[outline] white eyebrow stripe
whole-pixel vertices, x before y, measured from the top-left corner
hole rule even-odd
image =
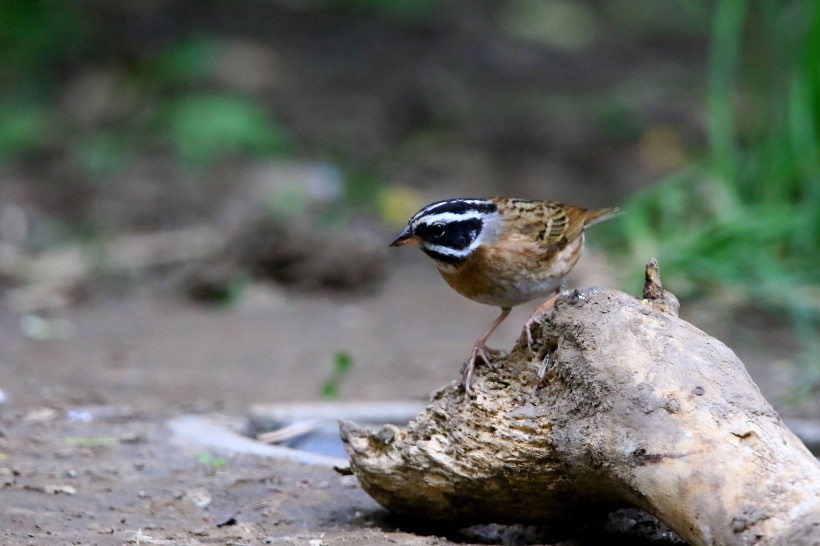
[[[436,214],[435,211],[452,205],[454,201],[443,201],[429,205],[418,211],[410,220],[411,223],[415,222],[421,218],[431,215]],[[492,203],[481,199],[462,199],[458,202],[483,208],[490,207],[495,207]],[[456,214],[467,214],[471,213],[484,214],[490,213],[489,211],[469,210],[465,210]]]
[[[422,216],[413,220],[412,224],[415,226],[419,224],[423,224],[448,223],[462,221],[472,219],[482,219],[488,217],[490,214],[474,211],[468,211],[470,212],[457,213],[447,212]]]
[[[421,210],[417,215],[431,213],[437,209],[451,205],[455,201],[449,200],[443,201],[429,205]],[[488,204],[488,200],[472,199],[462,199],[457,202],[464,203],[470,205],[482,206]]]

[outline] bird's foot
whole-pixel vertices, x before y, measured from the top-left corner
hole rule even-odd
[[[464,387],[467,394],[472,394],[471,383],[473,372],[475,368],[477,359],[483,360],[485,364],[492,367],[492,363],[488,355],[497,356],[503,353],[503,351],[487,347],[482,341],[479,341],[474,344],[471,355],[467,363],[465,371]]]
[[[560,290],[548,299],[534,311],[530,318],[526,322],[524,326],[524,330],[526,333],[528,350],[532,353],[533,338],[531,330],[534,325],[540,324],[546,314],[552,311],[556,300],[560,294]]]

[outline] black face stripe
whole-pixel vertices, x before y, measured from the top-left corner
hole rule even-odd
[[[459,214],[467,212],[490,213],[495,213],[498,209],[496,205],[490,201],[479,199],[451,199],[433,203],[423,208],[420,212],[416,214],[416,217],[421,217],[432,214],[447,213]]]
[[[423,241],[446,248],[456,250],[463,250],[469,247],[481,232],[483,225],[483,221],[478,218],[468,218],[468,219],[443,223],[427,224],[421,224],[416,227],[415,234],[420,237]]]
[[[444,254],[427,248],[423,246],[421,248],[423,252],[433,259],[443,262],[451,264],[457,264],[463,261],[466,257],[461,257]]]

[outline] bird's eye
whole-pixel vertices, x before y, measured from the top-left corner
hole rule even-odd
[[[431,224],[428,229],[428,235],[433,238],[437,238],[444,235],[445,229],[442,224]]]

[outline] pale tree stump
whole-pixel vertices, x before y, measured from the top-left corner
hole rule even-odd
[[[820,464],[783,423],[746,372],[743,364],[724,344],[677,317],[677,300],[661,288],[654,259],[647,267],[647,283],[643,301],[614,290],[580,289],[559,297],[553,312],[545,319],[531,355],[522,338],[509,355],[476,369],[472,396],[466,395],[459,380],[435,393],[427,409],[405,428],[388,425],[373,433],[349,421],[340,425],[353,472],[365,490],[390,512],[442,521],[557,524],[583,520],[592,513],[624,507],[637,507],[659,518],[691,545],[820,545]]]

